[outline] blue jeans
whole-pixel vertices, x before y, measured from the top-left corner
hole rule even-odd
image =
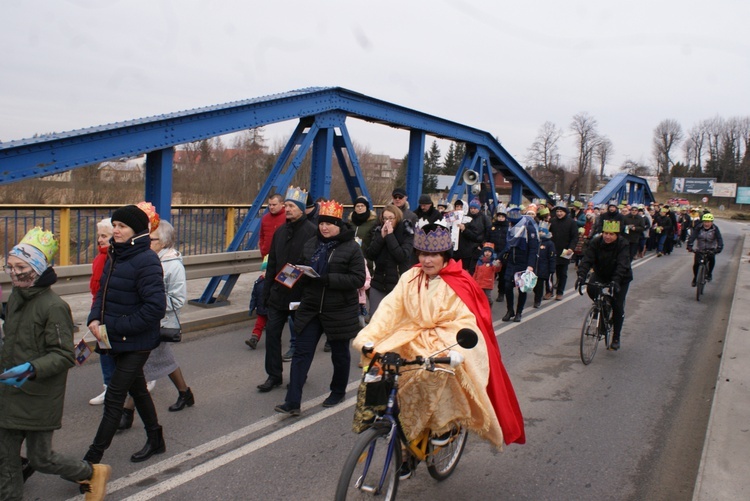
[[[667,236],[665,233],[663,233],[657,236],[657,251],[661,253],[663,253],[664,249],[664,246]]]
[[[115,369],[115,362],[113,357],[109,354],[101,353],[100,356],[100,362],[104,385],[109,386],[110,381]]]
[[[289,404],[293,407],[300,407],[303,387],[306,381],[308,373],[314,357],[318,343],[323,333],[322,325],[316,317],[297,335],[295,350],[291,365],[290,383],[285,400]],[[330,390],[333,395],[341,397],[345,395],[349,377],[350,359],[349,341],[345,339],[339,340],[328,340],[331,347],[331,359],[333,366],[333,374],[330,385]]]
[[[114,354],[115,368],[105,396],[103,416],[94,439],[84,459],[94,463],[100,462],[104,452],[110,445],[114,436],[118,429],[123,410],[124,403],[128,394],[132,397],[139,415],[144,424],[146,431],[154,431],[160,429],[156,410],[150,395],[146,387],[146,381],[142,371],[151,351],[137,351]]]

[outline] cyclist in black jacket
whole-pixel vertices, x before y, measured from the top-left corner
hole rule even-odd
[[[720,230],[714,223],[714,217],[712,213],[707,213],[702,216],[702,224],[695,227],[691,233],[690,237],[687,244],[687,250],[692,253],[694,248],[696,252],[693,267],[693,279],[691,285],[696,287],[696,276],[699,265],[699,256],[697,251],[711,250],[713,253],[707,255],[706,259],[708,266],[708,272],[705,279],[709,281],[712,279],[712,272],[715,265],[715,254],[721,253],[723,249],[723,241]]]
[[[629,284],[633,278],[630,256],[630,250],[628,241],[620,235],[620,224],[616,221],[604,221],[602,233],[593,238],[586,249],[583,259],[578,268],[578,283],[584,282],[590,269],[594,270],[591,281],[602,283],[613,283],[613,338],[609,349],[616,350],[620,348],[620,337],[625,315],[624,306]],[[593,299],[598,295],[598,287],[588,285],[587,290],[588,295]]]

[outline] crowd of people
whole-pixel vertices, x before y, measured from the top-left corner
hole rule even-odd
[[[254,350],[264,339],[266,380],[256,387],[263,393],[282,386],[284,362],[290,362],[285,398],[274,410],[296,417],[301,413],[303,389],[321,337],[332,360],[331,392],[321,405],[329,408],[343,402],[350,375],[350,349],[373,341],[381,351],[398,350],[406,357],[429,354],[453,342],[449,339],[464,326],[481,333],[480,347],[468,354],[455,379],[409,373],[401,385],[402,422],[406,436],[416,436],[426,427],[440,437],[461,423],[494,445],[525,441],[523,421],[511,382],[504,370],[492,326],[493,301],[507,305],[503,321],[521,322],[528,293],[533,293],[533,308],[540,308],[545,300],[563,300],[572,262],[577,284],[588,282],[611,283],[614,289],[612,350],[620,347],[627,292],[633,278],[632,263],[650,251],[663,258],[682,245],[697,253],[708,250],[708,280],[724,242],[710,212],[692,209],[610,203],[603,207],[537,202],[522,207],[499,205],[491,219],[477,199],[433,202],[429,195],[420,195],[417,211],[410,211],[405,189],[393,189],[391,201],[377,213],[366,196],[354,200],[352,213],[345,218],[343,205],[335,200],[313,199],[303,188],[290,187],[284,195],[272,194],[260,223],[259,243],[264,271],[254,285],[250,310],[258,313],[246,346]],[[177,390],[177,400],[168,410],[176,413],[196,403],[169,343],[161,342],[161,329],[180,327],[179,312],[187,297],[185,272],[173,225],[161,220],[152,205],[144,202],[119,208],[97,225],[98,254],[92,266],[92,307],[87,323],[100,355],[104,392],[91,399],[91,405],[103,404],[102,418],[82,461],[52,451],[52,432],[60,427],[68,368],[75,364],[71,308],[49,288],[57,280],[51,262],[59,246],[51,233],[36,227],[8,253],[5,269],[14,284],[6,310],[1,358],[5,371],[0,377],[0,499],[22,499],[24,481],[36,470],[80,483],[87,499],[103,499],[112,469],[100,461],[119,430],[131,429],[137,411],[146,433],[146,444],[129,459],[139,463],[167,450],[151,391],[156,380],[168,375]],[[282,352],[285,325],[290,333],[288,351]],[[596,287],[588,286],[589,296],[596,297]],[[24,440],[28,458],[20,457]]]

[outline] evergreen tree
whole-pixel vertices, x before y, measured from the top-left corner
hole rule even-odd
[[[440,150],[435,139],[432,144],[429,151],[425,153],[424,157],[423,176],[423,193],[435,193],[437,186],[437,175],[440,174],[441,170],[440,160],[441,156]]]
[[[442,173],[445,175],[454,175],[458,172],[458,168],[461,160],[456,154],[457,146],[455,142],[451,142],[449,149],[445,157],[443,165]]]

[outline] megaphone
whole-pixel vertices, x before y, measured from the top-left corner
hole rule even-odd
[[[479,180],[479,175],[476,171],[470,170],[466,170],[463,174],[463,180],[465,184],[472,185],[476,185]]]
[[[478,195],[481,191],[481,185],[479,184],[475,184],[471,186],[471,190],[470,190],[473,195]]]

